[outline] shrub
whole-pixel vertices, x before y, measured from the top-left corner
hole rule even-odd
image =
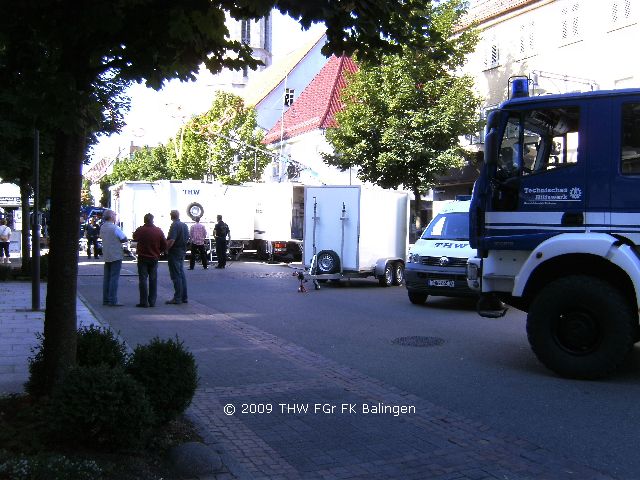
[[[88,327],[81,327],[77,332],[77,366],[97,366],[103,364],[113,367],[124,367],[127,359],[126,347],[124,343],[120,341],[112,330],[92,325]],[[42,333],[36,333],[39,344],[32,349],[32,355],[29,359],[29,378],[25,385],[25,390],[31,395],[38,397],[46,394],[46,387],[44,365],[43,337]]]
[[[78,460],[70,459],[62,455],[39,455],[35,456],[23,456],[8,458],[4,460],[0,459],[0,479],[23,480],[66,480],[70,479],[79,480],[93,480],[102,476],[102,470],[95,462],[87,460]]]
[[[137,345],[127,365],[127,372],[143,385],[159,421],[166,422],[175,418],[186,410],[191,402],[198,384],[197,367],[193,355],[184,348],[182,343],[178,339],[160,340],[157,336],[147,345]]]
[[[142,386],[120,368],[114,368],[104,365],[84,367],[75,367],[69,370],[60,385],[54,389],[45,413],[51,439],[74,445],[88,445],[112,449],[125,448],[140,445],[154,423],[153,410]]]
[[[9,265],[0,265],[0,281],[6,281],[10,279],[12,272],[12,267]]]

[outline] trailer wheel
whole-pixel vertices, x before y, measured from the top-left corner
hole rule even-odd
[[[589,276],[575,275],[556,280],[548,284],[533,301],[527,317],[527,333],[529,342],[538,359],[548,368],[564,377],[583,379],[593,379],[605,376],[613,372],[622,362],[633,346],[637,320],[627,300],[620,291],[607,282]]]
[[[423,305],[426,301],[428,297],[428,294],[411,291],[409,290],[408,292],[408,296],[411,303],[417,305]]]
[[[392,280],[393,285],[397,286],[402,285],[402,284],[404,280],[404,264],[401,262],[396,262],[393,267],[393,282]]]
[[[335,251],[329,250],[323,250],[318,253],[316,257],[316,267],[317,273],[323,274],[327,274],[336,273],[340,270],[340,261],[339,257]]]
[[[385,265],[384,273],[379,278],[379,282],[380,286],[384,287],[388,287],[392,285],[394,277],[394,272],[393,263],[390,262]]]

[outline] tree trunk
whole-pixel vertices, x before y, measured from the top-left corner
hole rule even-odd
[[[414,199],[414,206],[415,226],[418,232],[422,229],[421,212],[422,203],[421,196],[419,189],[413,189]]]
[[[85,151],[85,136],[77,134],[69,134],[61,132],[56,138],[52,178],[51,201],[50,249],[44,332],[44,356],[47,386],[50,391],[53,386],[60,382],[67,369],[76,363],[76,337],[77,323],[76,310],[80,200],[81,194],[81,169]]]
[[[21,175],[20,180],[21,208],[22,210],[21,235],[21,271],[23,275],[28,275],[30,271],[30,257],[31,247],[29,239],[30,225],[30,219],[29,198],[31,191],[31,186],[29,181]]]

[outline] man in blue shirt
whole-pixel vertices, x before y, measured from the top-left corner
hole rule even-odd
[[[186,256],[187,244],[189,240],[189,229],[179,218],[179,212],[173,209],[170,213],[170,217],[172,221],[167,237],[167,249],[169,273],[174,285],[174,295],[172,299],[164,302],[168,304],[179,304],[188,302],[187,285],[184,269],[184,261]]]

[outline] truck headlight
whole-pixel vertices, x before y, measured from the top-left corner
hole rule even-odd
[[[420,257],[418,254],[410,253],[409,254],[407,259],[407,263],[419,263],[420,259]]]
[[[479,270],[478,265],[471,263],[467,263],[466,271],[467,279],[467,280],[474,281],[478,279],[479,274]]]

